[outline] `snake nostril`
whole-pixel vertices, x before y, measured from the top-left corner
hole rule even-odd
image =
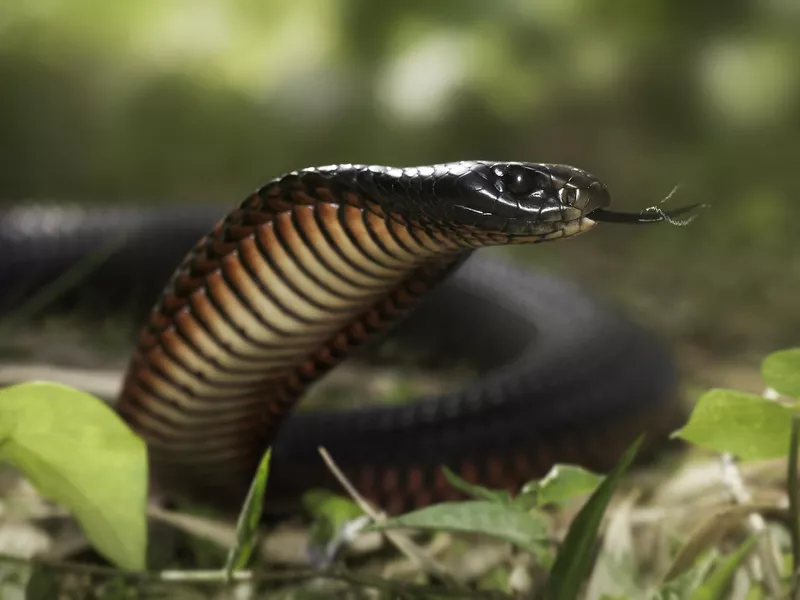
[[[585,194],[585,202],[584,213],[588,214],[597,209],[609,207],[611,202],[610,195],[607,188],[602,183],[595,181],[589,187]]]

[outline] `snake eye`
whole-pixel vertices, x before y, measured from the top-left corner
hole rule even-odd
[[[521,167],[516,167],[512,166],[504,174],[503,179],[505,190],[509,193],[516,196],[526,196],[537,190],[544,189],[549,185],[549,178],[542,173]]]

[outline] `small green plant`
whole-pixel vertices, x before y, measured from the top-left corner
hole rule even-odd
[[[584,583],[592,569],[601,522],[619,481],[634,459],[638,441],[625,454],[613,471],[606,478],[570,465],[557,465],[544,479],[526,484],[514,499],[504,490],[493,490],[470,484],[446,469],[445,476],[456,488],[478,500],[439,504],[370,526],[374,530],[405,528],[430,531],[442,530],[483,534],[505,540],[536,555],[544,566],[551,565],[546,597],[561,600],[579,598]],[[674,434],[699,448],[730,454],[744,460],[790,456],[789,489],[793,507],[790,522],[795,564],[799,563],[800,528],[797,524],[797,402],[800,398],[800,350],[787,350],[768,355],[761,368],[766,385],[793,401],[785,403],[733,390],[713,389],[700,398],[686,426]],[[681,561],[691,561],[680,568],[674,568],[662,585],[650,593],[654,597],[717,599],[724,597],[733,576],[756,542],[751,538],[726,557],[706,557],[704,545],[677,551]],[[550,561],[547,519],[540,509],[547,504],[561,504],[591,491],[589,498],[570,526],[554,560]],[[703,538],[697,537],[689,542],[696,543]]]
[[[797,411],[800,400],[800,348],[771,353],[762,363],[762,375],[767,386],[786,398],[788,402],[779,402],[760,396],[729,389],[713,389],[699,399],[686,426],[674,435],[699,447],[716,452],[725,452],[743,460],[778,458],[786,456],[789,445],[792,420]]]
[[[57,384],[33,383],[0,390],[0,458],[23,472],[44,495],[70,509],[95,548],[121,570],[103,571],[110,580],[136,575],[142,581],[203,581],[222,585],[235,581],[268,581],[273,574],[244,570],[251,561],[260,525],[269,472],[270,450],[264,455],[238,518],[236,537],[225,565],[217,571],[184,571],[165,574],[145,572],[147,460],[144,443],[101,400]],[[602,476],[571,465],[555,465],[545,478],[525,484],[517,495],[471,484],[445,468],[445,478],[471,499],[438,504],[371,524],[366,531],[412,530],[477,534],[508,542],[519,553],[530,553],[548,574],[539,597],[548,600],[571,600],[583,597],[600,562],[602,524],[619,483],[634,460],[641,440],[636,440],[609,475]],[[687,423],[673,435],[699,448],[747,460],[788,457],[787,492],[790,504],[781,521],[792,547],[784,552],[779,585],[796,598],[800,577],[800,508],[797,467],[800,424],[800,350],[790,349],[767,356],[761,367],[765,384],[786,401],[726,389],[713,389],[700,398]],[[657,581],[639,589],[634,573],[625,573],[626,588],[613,598],[712,600],[725,598],[736,574],[764,540],[759,533],[743,533],[742,523],[761,509],[756,505],[726,506],[671,550],[671,567]],[[475,597],[475,590],[420,586],[355,575],[339,564],[329,564],[323,569],[313,569],[298,577],[310,579],[322,576],[416,597]],[[365,516],[350,500],[328,492],[308,493],[304,499],[306,509],[323,525],[311,538],[328,541],[347,521]],[[557,508],[587,497],[559,544],[553,544],[553,527],[547,508]],[[29,583],[29,597],[53,587],[52,572],[36,563]],[[501,592],[485,590],[490,597],[507,597],[509,571],[499,567],[492,573]],[[752,597],[777,595],[753,583]],[[724,553],[718,549],[721,539],[739,540]]]

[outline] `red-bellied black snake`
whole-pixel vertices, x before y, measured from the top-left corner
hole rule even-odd
[[[574,286],[479,256],[464,261],[479,247],[535,243],[566,238],[592,229],[611,201],[604,185],[585,171],[562,165],[473,161],[401,169],[358,164],[302,169],[268,182],[214,225],[207,210],[186,206],[165,211],[99,212],[65,232],[22,229],[24,211],[0,213],[0,283],[5,287],[53,261],[57,266],[120,234],[131,237],[129,249],[110,261],[104,284],[109,294],[127,295],[137,272],[163,288],[143,327],[116,406],[123,418],[148,442],[153,480],[160,488],[231,508],[242,501],[257,463],[268,446],[273,445],[273,464],[266,501],[277,505],[311,487],[333,484],[316,448],[324,445],[361,492],[392,512],[458,496],[439,470],[445,464],[472,482],[513,489],[548,470],[556,462],[574,462],[601,471],[610,468],[633,439],[644,432],[657,439],[677,424],[676,379],[670,355],[662,342],[591,299]],[[396,323],[398,335],[426,336],[448,354],[472,356],[486,365],[484,374],[459,391],[426,398],[408,405],[290,414],[307,389],[352,351]],[[176,240],[208,232],[189,251]],[[172,272],[165,287],[157,274]],[[175,270],[176,250],[184,257]],[[74,257],[64,248],[76,243]]]

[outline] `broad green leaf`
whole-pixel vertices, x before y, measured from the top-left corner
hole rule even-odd
[[[428,507],[369,526],[365,531],[405,528],[429,531],[445,531],[486,534],[504,540],[535,553],[539,552],[543,544],[547,544],[547,533],[546,520],[541,515],[532,515],[516,508],[490,501],[477,500],[471,501],[439,504]]]
[[[761,369],[762,376],[767,385],[774,389],[783,396],[800,399],[800,347],[771,353],[763,362]]]
[[[726,597],[726,593],[737,570],[757,540],[754,536],[748,540],[733,553],[722,561],[722,562],[702,585],[695,589],[691,595],[689,600],[718,600]]]
[[[712,451],[730,453],[744,460],[773,458],[786,456],[789,445],[791,421],[794,411],[776,402],[754,395],[732,390],[714,389],[702,396],[695,407],[687,424],[673,435]]]
[[[0,459],[9,463],[24,474],[43,495],[62,505],[72,513],[95,548],[112,562],[124,569],[139,570],[145,568],[146,534],[146,505],[148,478],[146,446],[110,407],[93,396],[60,384],[39,382],[18,385],[0,390]]]
[[[549,597],[553,600],[572,600],[578,597],[579,591],[592,566],[592,559],[597,541],[598,533],[602,520],[617,484],[634,459],[642,440],[640,437],[626,452],[613,470],[601,483],[572,522],[551,571],[548,586]]]
[[[482,486],[471,484],[456,474],[444,465],[442,469],[447,481],[456,489],[474,498],[507,504],[510,502],[510,494],[505,490],[491,490]]]
[[[545,506],[551,504],[562,504],[578,496],[590,493],[598,487],[604,478],[600,475],[576,466],[556,464],[542,480],[530,482],[523,487],[520,495],[515,501],[515,505],[519,502],[527,504],[526,496],[535,496],[537,506]]]
[[[255,539],[262,516],[263,502],[266,491],[271,453],[271,446],[262,457],[238,518],[236,533],[236,543],[229,552],[225,567],[226,574],[230,577],[233,572],[245,568],[250,559],[255,545]]]

